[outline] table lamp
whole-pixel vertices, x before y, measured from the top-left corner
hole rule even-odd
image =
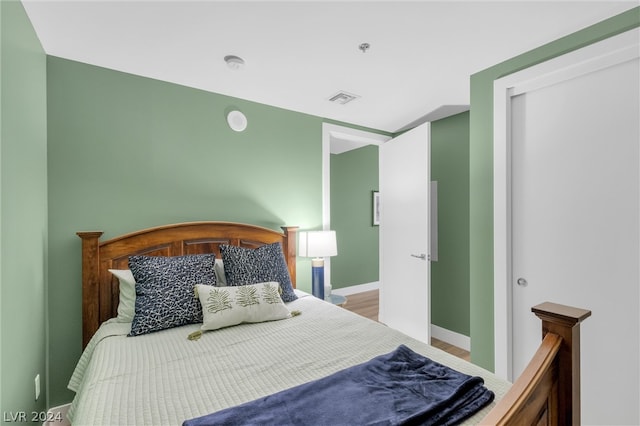
[[[320,299],[324,299],[324,257],[333,256],[337,255],[337,248],[335,231],[308,231],[299,233],[299,255],[302,257],[312,257],[312,294]]]

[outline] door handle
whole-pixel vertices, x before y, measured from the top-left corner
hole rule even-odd
[[[421,254],[411,254],[411,258],[412,257],[418,258],[423,260],[427,260],[427,255],[423,253]]]

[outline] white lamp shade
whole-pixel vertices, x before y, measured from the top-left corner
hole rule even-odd
[[[335,231],[308,231],[308,232],[299,232],[299,255],[302,257],[324,257],[337,255],[337,250],[336,235]]]

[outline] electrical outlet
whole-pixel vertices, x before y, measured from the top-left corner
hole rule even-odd
[[[38,373],[35,377],[35,400],[38,400],[40,395],[40,377]]]

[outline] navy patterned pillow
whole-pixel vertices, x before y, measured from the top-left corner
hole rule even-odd
[[[286,263],[281,244],[277,242],[252,249],[227,245],[219,245],[228,285],[233,286],[262,283],[271,281],[280,283],[282,291],[281,297],[284,302],[289,302],[297,299]]]
[[[202,309],[199,299],[195,297],[194,288],[196,284],[215,285],[216,281],[214,266],[215,254],[205,254],[203,255],[189,255],[172,257],[152,256],[130,256],[129,261],[129,268],[133,274],[136,282],[136,289],[135,312],[129,336],[134,336],[188,324],[202,322]]]

